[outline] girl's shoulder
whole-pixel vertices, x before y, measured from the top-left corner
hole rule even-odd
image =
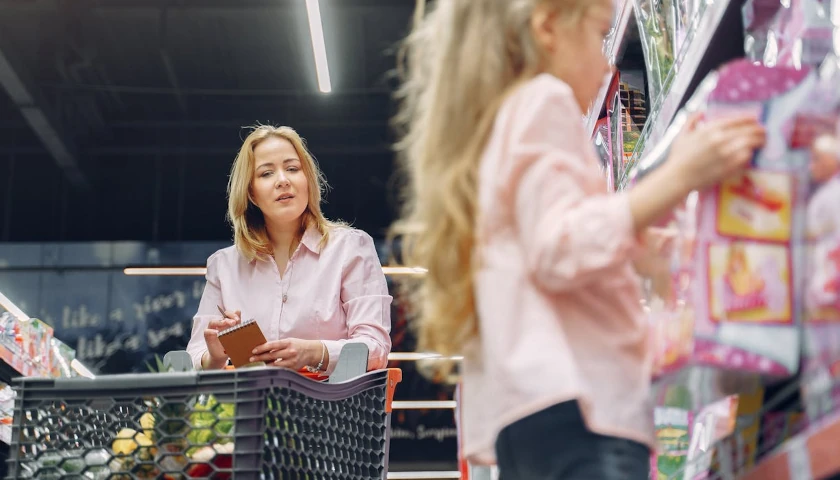
[[[543,73],[534,77],[519,84],[511,94],[509,101],[515,99],[516,103],[526,103],[530,104],[544,101],[551,98],[569,101],[574,105],[574,95],[573,91],[569,85],[560,79],[548,73]]]
[[[575,99],[574,92],[567,83],[548,73],[543,73],[521,83],[511,92],[501,107],[497,119],[497,125],[515,140],[521,137],[530,137],[534,129],[567,129],[576,130],[576,126],[583,130],[582,113]]]

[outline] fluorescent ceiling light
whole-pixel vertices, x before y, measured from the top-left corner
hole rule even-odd
[[[319,0],[306,0],[306,5],[311,41],[313,49],[319,90],[324,93],[331,93],[331,84],[326,52],[322,21],[319,4]]]
[[[129,267],[124,269],[124,274],[132,276],[202,276],[206,274],[206,267]],[[384,275],[405,275],[420,276],[425,274],[428,270],[417,267],[400,267],[382,266]]]

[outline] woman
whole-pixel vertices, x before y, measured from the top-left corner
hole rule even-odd
[[[194,322],[192,336],[187,349],[197,369],[219,369],[227,366],[228,358],[218,338],[218,332],[237,324],[243,319],[256,319],[268,342],[254,350],[252,361],[297,370],[303,369],[328,375],[334,370],[342,347],[349,342],[361,342],[369,347],[369,369],[385,368],[390,350],[390,306],[392,299],[371,237],[364,232],[327,220],[322,213],[320,203],[325,180],[300,136],[290,127],[258,126],[245,140],[233,165],[228,187],[228,216],[233,226],[235,245],[215,252],[207,261],[207,282]]]

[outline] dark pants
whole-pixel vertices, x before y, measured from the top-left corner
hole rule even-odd
[[[587,430],[576,400],[558,404],[511,424],[500,432],[496,445],[497,462],[502,480],[649,480],[650,452],[647,447],[637,442],[595,434]]]

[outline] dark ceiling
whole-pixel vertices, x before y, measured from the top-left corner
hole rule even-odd
[[[0,0],[0,227],[0,241],[175,240],[218,240],[231,238],[225,219],[225,189],[229,168],[244,135],[242,127],[259,122],[294,126],[308,141],[333,187],[324,210],[331,217],[346,220],[379,237],[393,217],[391,132],[387,122],[392,112],[388,75],[394,66],[393,48],[407,31],[415,0],[320,0],[333,93],[319,94],[303,0]]]

